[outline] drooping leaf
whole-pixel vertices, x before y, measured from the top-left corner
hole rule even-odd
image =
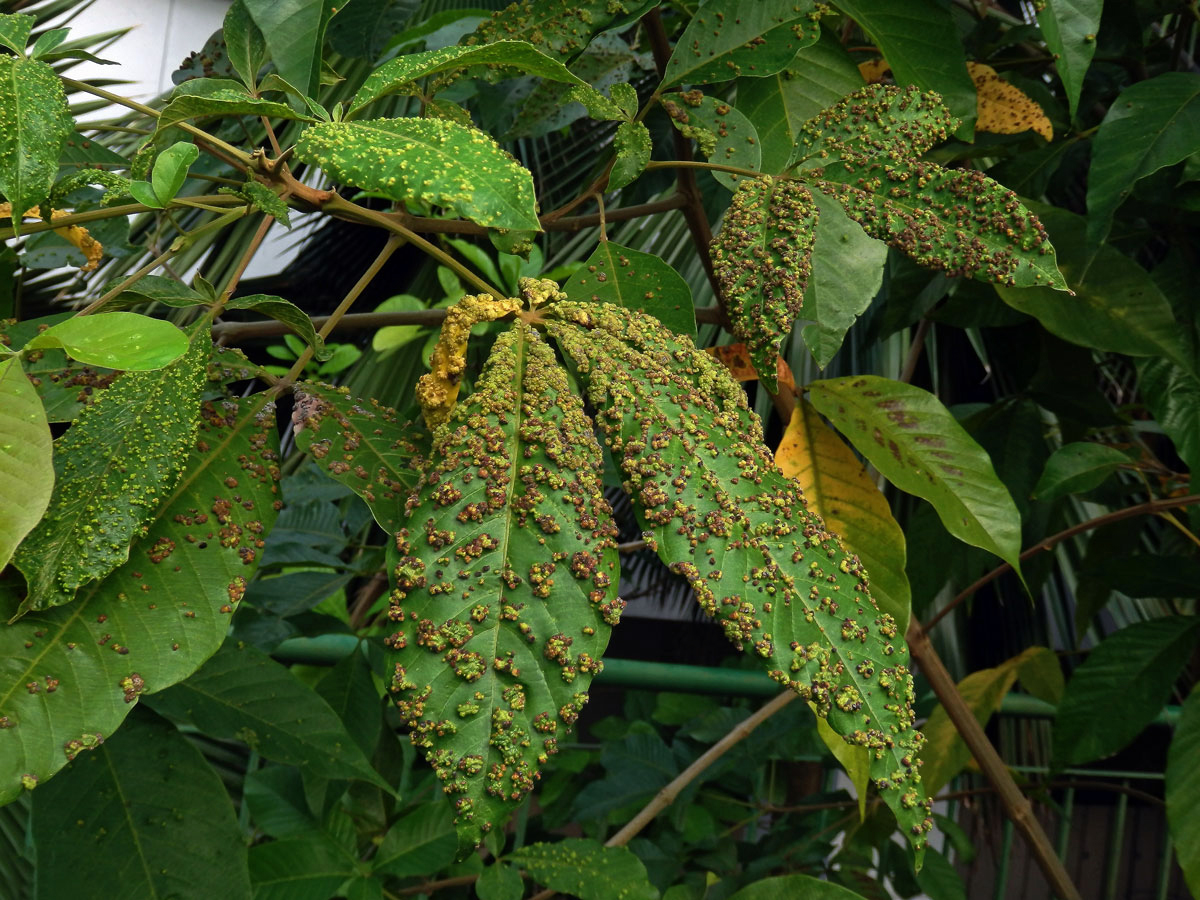
[[[1034,496],[1042,500],[1051,500],[1073,493],[1089,491],[1101,484],[1122,465],[1128,465],[1132,462],[1127,455],[1112,447],[1090,442],[1074,442],[1059,448],[1047,461],[1041,476],[1034,490]]]
[[[343,852],[324,836],[307,836],[262,843],[249,849],[249,868],[255,900],[328,900],[348,878],[355,874],[355,858]]]
[[[1084,230],[1085,219],[1065,210],[1046,207],[1038,211],[1053,239],[1062,272],[1076,294],[1072,297],[1046,288],[1020,290],[998,285],[996,290],[1007,305],[1036,317],[1046,329],[1065,340],[1091,348],[1118,352],[1133,356],[1165,357],[1191,371],[1195,366],[1183,342],[1168,300],[1142,267],[1126,255],[1106,245],[1089,251]]]
[[[25,776],[44,782],[83,749],[91,749],[115,731],[141,693],[159,691],[186,677],[216,650],[228,630],[230,617],[258,563],[258,543],[274,523],[278,458],[273,409],[261,398],[205,404],[198,435],[179,482],[158,504],[147,523],[148,531],[133,547],[130,560],[100,582],[82,588],[74,604],[29,614],[0,632],[0,656],[7,661],[0,682],[0,736],[5,742],[0,758],[0,804],[19,794]],[[16,596],[0,596],[5,611],[15,610]]]
[[[263,35],[272,60],[283,79],[295,86],[306,96],[314,97],[320,82],[322,50],[326,28],[334,10],[332,0],[242,0],[251,19]]]
[[[207,336],[196,336],[188,353],[171,366],[150,372],[132,372],[124,375],[81,412],[79,418],[55,444],[56,485],[46,516],[25,540],[13,559],[16,566],[26,576],[29,592],[20,610],[43,609],[69,602],[81,586],[101,578],[129,558],[131,542],[142,534],[180,478],[196,433],[209,343]]]
[[[442,803],[426,803],[403,816],[390,828],[372,861],[374,870],[398,877],[429,875],[454,861],[458,845],[452,814],[448,806]]]
[[[563,284],[563,292],[573,300],[597,303],[608,303],[652,315],[674,332],[693,336],[696,332],[694,311],[690,287],[678,273],[658,256],[618,245],[611,241],[603,241],[569,280]]]
[[[915,729],[907,651],[893,617],[875,608],[862,577],[862,565],[807,509],[798,485],[778,472],[764,443],[760,421],[748,408],[745,394],[716,361],[677,338],[651,318],[614,307],[559,303],[547,325],[577,369],[597,414],[596,422],[622,472],[642,524],[652,532],[658,556],[688,580],[700,604],[736,645],[758,656],[772,678],[812,701],[840,735],[871,750],[872,776],[911,841],[920,847],[930,826],[927,805],[915,775],[921,740]],[[688,493],[687,505],[675,501],[677,491]]]
[[[268,58],[267,44],[262,32],[252,18],[244,0],[233,0],[225,16],[223,23],[223,36],[229,61],[246,86],[252,90],[256,90],[258,74]]]
[[[190,80],[176,87],[156,123],[156,133],[160,133],[180,122],[191,120],[200,121],[210,118],[249,115],[288,120],[315,121],[313,117],[297,112],[285,103],[271,101],[253,97],[240,83],[227,79],[203,78]]]
[[[877,376],[865,375],[812,382],[810,386],[811,401],[894,486],[931,502],[948,532],[966,543],[986,549],[1012,565],[1019,572],[1021,518],[1010,494],[996,475],[991,460],[935,396],[919,388]]]
[[[592,839],[567,838],[556,842],[529,844],[509,854],[505,860],[525,870],[532,879],[554,890],[587,900],[656,900],[658,892],[650,882],[644,863],[626,847],[607,847]]]
[[[652,151],[651,135],[643,122],[622,122],[617,127],[613,144],[616,155],[607,186],[609,190],[617,190],[627,185],[641,175],[650,159]]]
[[[136,709],[117,734],[81,757],[33,795],[32,832],[38,848],[38,899],[43,900],[75,896],[173,897],[179,900],[207,900],[218,882],[222,896],[234,900],[250,900],[251,892],[245,845],[230,798],[218,776],[196,747],[167,722],[145,711]]]
[[[227,643],[189,678],[155,695],[149,702],[156,712],[176,720],[196,725],[202,732],[217,737],[242,740],[266,759],[306,768],[326,778],[359,778],[386,787],[335,713],[317,693],[294,677],[285,667],[253,647]]]
[[[531,173],[482,132],[448,120],[404,118],[322,123],[305,130],[297,145],[297,158],[318,165],[339,182],[378,192],[397,201],[416,200],[441,206],[483,226],[524,231],[540,231]]]
[[[319,361],[329,360],[333,351],[327,348],[322,337],[317,333],[309,316],[294,304],[287,300],[273,295],[253,294],[233,298],[226,303],[226,309],[246,309],[272,318],[285,324],[313,349],[313,358]]]
[[[408,492],[416,482],[416,442],[423,438],[411,425],[397,420],[395,411],[374,401],[359,402],[330,387],[309,383],[296,385],[293,418],[297,445],[312,456],[322,470],[357,493],[366,501],[380,527],[390,534],[398,530],[404,518],[403,507]]]
[[[0,14],[0,44],[10,49],[19,56],[23,56],[33,28],[37,21],[35,16],[21,13],[13,14]]]
[[[1096,35],[1099,30],[1103,0],[1045,0],[1036,13],[1042,36],[1055,60],[1055,67],[1063,83],[1071,117],[1075,116],[1084,79],[1096,50]]]
[[[1200,798],[1200,769],[1195,763],[1200,754],[1200,690],[1193,689],[1184,703],[1181,716],[1168,751],[1165,792],[1167,812],[1173,846],[1187,883],[1194,894],[1200,892],[1200,819],[1195,814]]]
[[[788,336],[801,309],[811,269],[811,256],[819,210],[809,190],[798,181],[767,178],[742,181],[735,194],[711,249],[713,268],[721,288],[734,334],[745,341],[758,376],[772,393],[777,393],[776,364],[781,342]]]
[[[58,168],[59,155],[66,141],[75,131],[61,81],[51,66],[42,61],[0,54],[0,191],[12,207],[12,224],[15,233],[19,234],[20,214],[37,207],[49,196]]]
[[[1131,193],[1137,181],[1163,168],[1184,160],[1200,148],[1200,75],[1182,72],[1167,72],[1152,78],[1134,83],[1123,91],[1110,107],[1093,140],[1092,161],[1088,173],[1087,204],[1088,208],[1087,237],[1089,248],[1093,249],[1107,238],[1116,210]]]
[[[91,316],[70,318],[43,331],[26,344],[26,349],[60,347],[73,359],[88,364],[129,371],[145,371],[163,368],[179,359],[189,349],[188,337],[172,323],[129,312],[108,312]]]
[[[182,308],[199,305],[207,305],[210,300],[176,279],[166,276],[146,275],[106,304],[106,309],[111,310],[134,306],[146,302],[161,303],[167,307]],[[111,282],[104,287],[106,291],[114,287],[117,282]]]
[[[818,4],[809,0],[763,0],[750,4],[735,0],[711,0],[698,9],[676,43],[674,52],[668,61],[659,90],[684,83],[699,84],[727,81],[739,76],[761,77],[773,75],[787,66],[801,49],[816,42],[820,34],[819,20],[823,11]]]
[[[1054,724],[1053,739],[1053,761],[1056,767],[1079,764],[1112,755],[1130,743],[1160,711],[1173,684],[1195,648],[1200,628],[1200,619],[1193,617],[1169,616],[1131,624],[1106,637],[1074,672],[1069,680]]]
[[[547,55],[524,40],[501,40],[477,46],[454,46],[396,57],[371,73],[351,101],[349,115],[353,114],[375,100],[395,93],[414,94],[421,91],[417,79],[482,65],[490,70],[515,70],[515,74],[530,75],[591,89],[589,84],[571,71],[560,61]]]
[[[901,633],[907,629],[911,605],[911,593],[905,570],[906,556],[905,538],[884,497],[853,452],[822,420],[811,404],[800,398],[775,455],[775,462],[786,476],[799,482],[811,510],[822,517],[827,527],[842,537],[849,549],[857,555],[865,567],[872,596],[879,608],[893,616]]]
[[[839,204],[819,191],[812,192],[820,213],[816,225],[815,243],[812,253],[812,269],[799,318],[808,321],[801,330],[801,336],[818,366],[825,369],[840,348],[849,329],[867,308],[880,289],[887,260],[887,247],[865,233],[861,227],[847,216]]]
[[[494,13],[460,42],[469,47],[505,40],[520,40],[530,42],[548,55],[570,61],[585,50],[592,36],[622,23],[635,21],[644,11],[657,5],[658,0],[549,0],[517,0],[505,8]]]
[[[914,89],[874,84],[866,86],[805,124],[791,162],[820,189],[836,198],[867,233],[892,245],[923,265],[1000,283],[1024,286],[1047,285],[1065,291],[1066,285],[1055,264],[1054,253],[1037,218],[1013,194],[976,170],[950,170],[916,158],[946,137],[954,122],[937,97]]]
[[[976,131],[1003,134],[1018,134],[1032,129],[1048,142],[1053,140],[1053,126],[1040,106],[1017,87],[1003,80],[992,67],[978,62],[968,62],[967,67],[977,91],[977,110]]]
[[[532,790],[540,769],[578,717],[613,623],[618,620],[616,532],[597,477],[601,456],[580,401],[571,392],[550,348],[526,324],[518,323],[498,339],[474,392],[438,432],[431,464],[409,506],[410,527],[397,532],[390,617],[398,629],[386,641],[396,652],[391,688],[414,742],[435,768],[455,809],[461,849],[471,848]]]
[[[801,874],[792,874],[768,878],[752,883],[734,893],[729,900],[862,900],[859,894],[837,884]]]
[[[11,356],[0,360],[0,485],[0,506],[6,511],[0,518],[0,571],[4,568],[23,539],[38,523],[49,504],[55,479],[50,431],[42,403],[35,389],[25,374],[17,357]]]
[[[1166,360],[1152,357],[1138,361],[1139,393],[1159,424],[1175,444],[1176,451],[1185,462],[1192,473],[1200,472],[1200,377]]]
[[[761,162],[761,149],[754,127],[748,118],[728,103],[715,97],[703,95],[699,90],[667,95],[671,99],[663,99],[662,104],[672,123],[685,137],[695,140],[702,154],[712,163],[752,171],[759,171]],[[743,175],[712,170],[711,175],[720,183],[731,190],[735,190]]]
[[[976,112],[975,90],[966,68],[965,56],[950,9],[936,0],[839,0],[835,5],[863,28],[889,63],[898,85],[913,85],[924,91],[937,91],[953,114],[962,124],[959,135],[964,140],[971,140]]]

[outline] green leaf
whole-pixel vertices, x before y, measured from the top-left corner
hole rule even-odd
[[[310,122],[316,121],[313,117],[297,112],[285,103],[270,101],[251,96],[240,83],[228,79],[202,78],[184,82],[176,87],[156,123],[156,136],[179,122],[217,117],[221,118],[245,115]]]
[[[13,14],[0,14],[0,44],[10,49],[20,57],[24,56],[27,44],[33,28],[37,20],[35,16],[21,13]]]
[[[230,900],[250,900],[251,892],[245,843],[230,799],[221,780],[197,748],[170,725],[147,711],[135,710],[121,730],[91,753],[85,754],[33,795],[32,835],[38,849],[38,897],[47,900],[68,897],[171,897],[180,900],[208,900],[217,891]]]
[[[642,174],[650,160],[653,147],[649,131],[643,122],[623,122],[618,125],[613,142],[616,157],[609,175],[607,190],[617,190],[629,184]]]
[[[306,96],[315,97],[320,81],[322,50],[326,28],[334,10],[331,0],[242,0],[251,19],[263,35],[272,60],[281,77],[295,86]]]
[[[397,532],[390,619],[400,624],[404,615],[417,616],[386,639],[396,666],[390,687],[414,742],[434,767],[455,808],[461,850],[472,847],[531,791],[540,769],[570,731],[587,697],[586,691],[623,604],[617,597],[616,531],[598,477],[601,455],[579,398],[572,394],[551,349],[529,326],[519,322],[497,339],[472,397],[458,404],[449,422],[439,430],[430,465],[408,506],[412,529]]]
[[[872,750],[872,776],[910,841],[920,846],[930,826],[928,803],[915,776],[921,739],[916,733],[912,685],[895,667],[907,664],[907,651],[893,617],[876,609],[867,590],[861,565],[809,510],[796,483],[780,474],[763,442],[761,422],[748,408],[745,394],[722,365],[646,316],[625,309],[559,302],[546,324],[586,385],[588,401],[598,410],[596,422],[622,473],[642,526],[651,532],[659,557],[688,580],[703,610],[718,619],[725,635],[739,647],[756,655],[774,680],[814,702],[836,732]],[[675,501],[682,494],[688,497],[687,505]]]
[[[318,694],[290,674],[287,669],[254,647],[225,644],[212,658],[186,680],[153,697],[150,703],[156,711],[178,721],[193,724],[212,737],[241,740],[266,759],[298,766],[326,778],[356,778],[387,788],[336,714]]]
[[[483,132],[447,120],[406,118],[322,123],[307,129],[298,141],[296,155],[303,161],[321,166],[333,179],[400,201],[415,200],[444,207],[449,211],[489,228],[540,231],[531,173]]]
[[[423,803],[401,818],[390,828],[373,860],[373,870],[397,877],[430,876],[454,861],[458,844],[452,815],[448,806],[442,803]]]
[[[800,320],[807,320],[801,331],[801,336],[819,368],[826,368],[840,348],[849,329],[868,307],[882,285],[887,256],[887,247],[865,233],[861,227],[847,216],[838,203],[819,191],[811,191],[820,212],[816,225],[815,244],[812,253],[812,269],[800,314]]]
[[[1103,0],[1047,0],[1036,13],[1042,36],[1055,60],[1056,69],[1063,83],[1071,117],[1075,117],[1083,82],[1096,50]]]
[[[30,49],[29,53],[32,58],[39,59],[50,53],[64,42],[69,35],[70,28],[55,28],[42,33]]]
[[[762,171],[776,175],[784,170],[805,122],[863,85],[863,79],[854,61],[831,31],[825,31],[816,43],[801,50],[782,71],[767,77],[742,77],[737,80],[736,107],[754,124],[762,150]]]
[[[724,296],[734,334],[744,341],[760,381],[773,393],[778,393],[777,364],[781,342],[789,335],[800,311],[811,270],[811,255],[819,210],[809,190],[798,181],[766,178],[743,181],[737,189],[710,250],[714,272]]]
[[[28,614],[12,626],[0,629],[0,656],[7,661],[0,683],[0,715],[7,749],[0,756],[0,805],[18,796],[26,774],[44,782],[77,753],[112,735],[142,691],[159,691],[190,675],[219,645],[229,628],[230,616],[256,566],[255,536],[267,533],[273,523],[278,459],[273,413],[262,397],[204,407],[198,438],[175,490],[162,498],[147,522],[147,533],[134,545],[130,559],[101,582],[83,587],[72,605]],[[10,613],[17,603],[10,591],[0,601]],[[232,503],[230,481],[235,483],[240,502]]]
[[[839,534],[865,566],[873,599],[881,610],[893,616],[901,633],[907,629],[911,608],[911,591],[905,571],[906,559],[906,537],[894,518],[886,499],[867,473],[864,465],[834,431],[825,424],[811,404],[800,398],[775,455],[775,463],[786,476],[799,482],[811,510],[822,517],[827,527]]]
[[[1138,360],[1138,392],[1158,423],[1175,444],[1176,451],[1192,473],[1200,472],[1200,377],[1163,359],[1149,358]]]
[[[1107,555],[1085,563],[1083,573],[1088,576],[1100,579],[1108,588],[1138,599],[1149,598],[1175,599],[1182,598],[1200,599],[1200,559],[1188,556],[1137,553],[1130,555]]]
[[[996,554],[1020,572],[1021,519],[1007,488],[997,477],[989,457],[934,395],[914,386],[871,375],[816,381],[810,384],[811,401],[891,483],[902,490],[930,501],[948,532],[965,542]]]
[[[1177,677],[1193,652],[1200,629],[1200,618],[1169,616],[1131,624],[1106,637],[1087,657],[1071,676],[1057,714],[1053,734],[1053,762],[1056,768],[1085,763],[1114,754],[1130,743],[1161,710]]]
[[[574,300],[610,304],[652,315],[673,331],[690,336],[696,333],[694,311],[690,287],[674,269],[657,256],[621,246],[610,241],[603,241],[571,278],[563,284],[563,291]]]
[[[316,837],[288,839],[258,844],[249,849],[250,877],[254,887],[254,900],[326,900],[336,895],[340,886],[355,873],[354,860],[343,853],[327,839]]]
[[[1174,849],[1187,883],[1193,894],[1200,893],[1200,819],[1195,814],[1200,802],[1200,767],[1195,766],[1200,754],[1200,690],[1193,689],[1184,703],[1181,716],[1168,751],[1165,792],[1167,815]]]
[[[230,62],[246,86],[252,90],[256,90],[258,74],[268,58],[267,45],[263,34],[252,18],[244,0],[234,0],[225,16],[223,26],[223,35]]]
[[[518,869],[499,861],[484,869],[475,885],[475,892],[479,900],[521,900],[524,892],[524,884]]]
[[[1103,483],[1122,465],[1131,465],[1131,460],[1127,455],[1114,448],[1090,442],[1075,442],[1063,446],[1054,452],[1048,460],[1033,493],[1039,499],[1047,501],[1069,494],[1089,491]]]
[[[0,54],[0,191],[13,207],[12,225],[15,233],[19,235],[21,213],[36,207],[48,198],[58,169],[59,156],[67,139],[74,133],[74,127],[60,78],[46,62]]]
[[[1020,656],[1017,666],[1018,678],[1023,689],[1030,694],[1056,707],[1060,702],[1065,688],[1065,682],[1057,653],[1042,646]]]
[[[356,650],[343,659],[316,684],[316,692],[338,715],[350,735],[368,759],[373,755],[382,727],[381,699],[373,681],[370,668],[362,652]]]
[[[655,900],[659,893],[650,882],[644,864],[626,847],[607,847],[592,839],[567,838],[553,843],[534,843],[516,850],[506,857],[507,861],[524,869],[530,878],[556,891],[569,894],[584,900]]]
[[[372,337],[372,349],[382,354],[406,345],[420,337],[428,334],[428,326],[414,325],[394,325],[380,327]],[[410,294],[400,294],[389,298],[375,308],[374,312],[414,312],[427,309],[427,303]]]
[[[81,586],[103,577],[129,558],[131,541],[139,536],[179,480],[196,432],[209,344],[207,335],[195,338],[193,348],[174,364],[152,372],[132,372],[124,375],[81,412],[79,418],[55,444],[54,459],[57,483],[46,516],[25,540],[13,559],[16,566],[27,578],[29,591],[20,611],[56,606],[69,602]]]
[[[389,61],[371,73],[351,101],[349,112],[351,116],[374,100],[396,93],[415,94],[422,92],[416,80],[437,74],[457,71],[474,66],[486,66],[490,70],[516,70],[511,74],[530,75],[593,89],[558,60],[548,56],[526,41],[518,40],[503,40],[479,46],[451,46],[440,49],[400,56]]]
[[[823,10],[811,0],[763,0],[748,4],[739,0],[711,0],[696,11],[679,39],[667,64],[659,90],[683,83],[700,84],[728,81],[738,76],[763,77],[773,75],[787,66],[801,49],[815,42],[820,36],[819,20]]]
[[[898,85],[914,85],[924,91],[934,91],[941,95],[949,109],[962,124],[958,133],[962,140],[972,139],[976,114],[976,94],[974,84],[967,71],[964,50],[949,8],[936,0],[837,0],[836,6],[859,24],[875,43],[880,53],[887,61]]]
[[[423,440],[422,429],[414,429],[411,423],[398,421],[395,410],[373,401],[359,401],[333,388],[310,383],[296,384],[293,417],[297,446],[311,455],[321,469],[337,481],[354,491],[366,501],[380,527],[393,535],[405,521],[404,504],[417,479],[413,468],[417,460],[416,442]]]
[[[333,351],[327,348],[324,341],[316,331],[309,316],[291,302],[275,295],[253,294],[233,298],[226,303],[226,309],[243,309],[250,310],[284,323],[313,349],[313,357],[319,361],[329,360]]]
[[[148,302],[159,303],[172,308],[184,308],[200,305],[207,305],[210,301],[196,291],[172,277],[151,275],[146,275],[106,304],[105,309],[112,310]],[[104,291],[108,291],[123,279],[118,279],[106,285]]]
[[[671,94],[662,100],[662,104],[676,129],[687,138],[696,140],[699,149],[710,163],[753,171],[759,171],[761,160],[761,150],[754,127],[743,114],[719,98],[701,95],[698,90],[680,94]],[[711,171],[712,176],[729,190],[734,190],[743,176],[727,172]]]
[[[153,188],[149,182],[135,180],[130,183],[128,190],[133,199],[145,206],[154,209],[160,209],[165,208],[166,204],[159,200]]]
[[[0,436],[0,505],[6,512],[0,519],[0,571],[5,567],[24,538],[39,522],[50,501],[55,475],[52,459],[51,435],[41,400],[23,370],[17,357],[11,356],[0,360]]]
[[[411,20],[424,18],[415,14],[419,6],[416,0],[355,0],[339,7],[327,30],[327,37],[330,48],[342,56],[364,59],[369,62],[379,59],[391,39],[400,33]]]
[[[142,315],[125,312],[107,312],[84,317],[76,316],[47,329],[27,343],[25,349],[60,347],[72,358],[84,363],[129,371],[145,371],[163,368],[180,358],[189,349],[188,337],[174,324]]]
[[[967,900],[967,892],[961,876],[945,856],[935,850],[926,857],[926,865],[915,875],[922,892],[932,900]]]
[[[253,180],[242,185],[232,193],[244,198],[258,210],[276,219],[288,229],[292,228],[289,208],[280,195],[265,185]]]
[[[1200,75],[1181,72],[1168,72],[1127,87],[1111,105],[1093,140],[1091,165],[1088,171],[1087,207],[1087,245],[1093,249],[1107,238],[1115,213],[1139,180],[1161,169],[1186,159],[1200,148]]]
[[[188,169],[199,157],[199,149],[193,143],[181,141],[174,144],[160,153],[155,161],[151,177],[151,185],[155,196],[163,207],[169,204],[179,192],[187,176]]]
[[[816,716],[817,730],[820,738],[842,767],[854,789],[854,795],[857,800],[860,821],[865,820],[870,777],[870,751],[865,747],[849,743],[828,724],[827,720],[818,714],[814,703],[808,703]]]
[[[734,893],[728,900],[861,900],[860,896],[847,888],[803,874],[793,874],[764,879],[750,884]]]
[[[469,47],[505,40],[522,40],[537,46],[550,56],[569,61],[585,50],[592,36],[622,23],[635,21],[644,11],[657,5],[659,0],[568,0],[518,0],[505,8],[492,14],[491,18],[483,22],[459,43]]]
[[[1048,331],[1074,344],[1136,356],[1166,357],[1191,372],[1195,366],[1183,344],[1170,304],[1143,268],[1126,255],[1106,245],[1089,252],[1084,231],[1084,219],[1062,209],[1046,208],[1039,210],[1045,226],[1053,237],[1063,274],[1076,293],[1073,297],[1044,288],[1023,291],[1001,286],[996,287],[1005,304],[1036,317]]]

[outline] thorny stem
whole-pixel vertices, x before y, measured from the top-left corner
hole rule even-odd
[[[1143,515],[1164,515],[1168,510],[1200,503],[1200,493],[1182,497],[1158,499],[1111,512],[1067,528],[1039,542],[1021,553],[1018,559],[1022,562],[1041,552],[1051,549],[1060,542],[1077,534],[1092,530],[1114,522]],[[922,627],[924,631],[930,631],[947,615],[968,598],[984,586],[1012,569],[1011,564],[1005,563],[987,573],[962,591]]]

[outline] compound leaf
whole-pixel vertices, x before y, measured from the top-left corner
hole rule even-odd
[[[13,231],[19,234],[20,216],[47,199],[58,171],[59,156],[67,140],[75,131],[61,81],[51,66],[42,61],[0,53],[0,192],[11,205]]]
[[[38,523],[50,502],[55,476],[52,455],[51,434],[41,399],[25,374],[17,357],[11,356],[0,361],[0,440],[0,506],[6,511],[0,519],[0,571],[4,568],[23,539]]]
[[[657,256],[628,248],[609,241],[603,241],[573,276],[563,284],[563,292],[572,299],[597,303],[606,303],[643,312],[653,316],[677,333],[691,335],[696,333],[695,318],[691,291],[686,281],[669,265]]]

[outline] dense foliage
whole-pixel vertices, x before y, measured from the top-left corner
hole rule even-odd
[[[0,820],[12,858],[0,870],[11,896],[367,898],[438,892],[520,900],[528,882],[585,899],[714,897],[963,895],[954,867],[973,851],[955,822],[932,814],[932,800],[974,760],[1058,896],[1080,896],[984,727],[1017,683],[1054,715],[1049,776],[1123,751],[1194,678],[1200,499],[1188,486],[1200,454],[1200,377],[1190,209],[1200,142],[1200,78],[1186,6],[1046,0],[1025,19],[972,1],[529,0],[485,10],[426,0],[233,0],[222,28],[175,73],[173,91],[147,107],[67,73],[112,38],[70,40],[61,0],[0,13],[0,209],[13,231],[0,271],[0,609]],[[775,697],[758,711],[685,693],[631,691],[601,719],[586,704],[630,669],[605,656],[631,596],[684,589],[738,652],[719,674],[729,694]],[[1200,890],[1200,786],[1188,756],[1200,733],[1200,704],[1191,695],[1170,746],[1165,793],[1175,852],[1190,886]],[[926,632],[976,594],[1014,623],[954,681]],[[276,225],[302,235],[301,255],[274,279],[245,275]],[[794,784],[807,765],[834,758],[851,793]]]

